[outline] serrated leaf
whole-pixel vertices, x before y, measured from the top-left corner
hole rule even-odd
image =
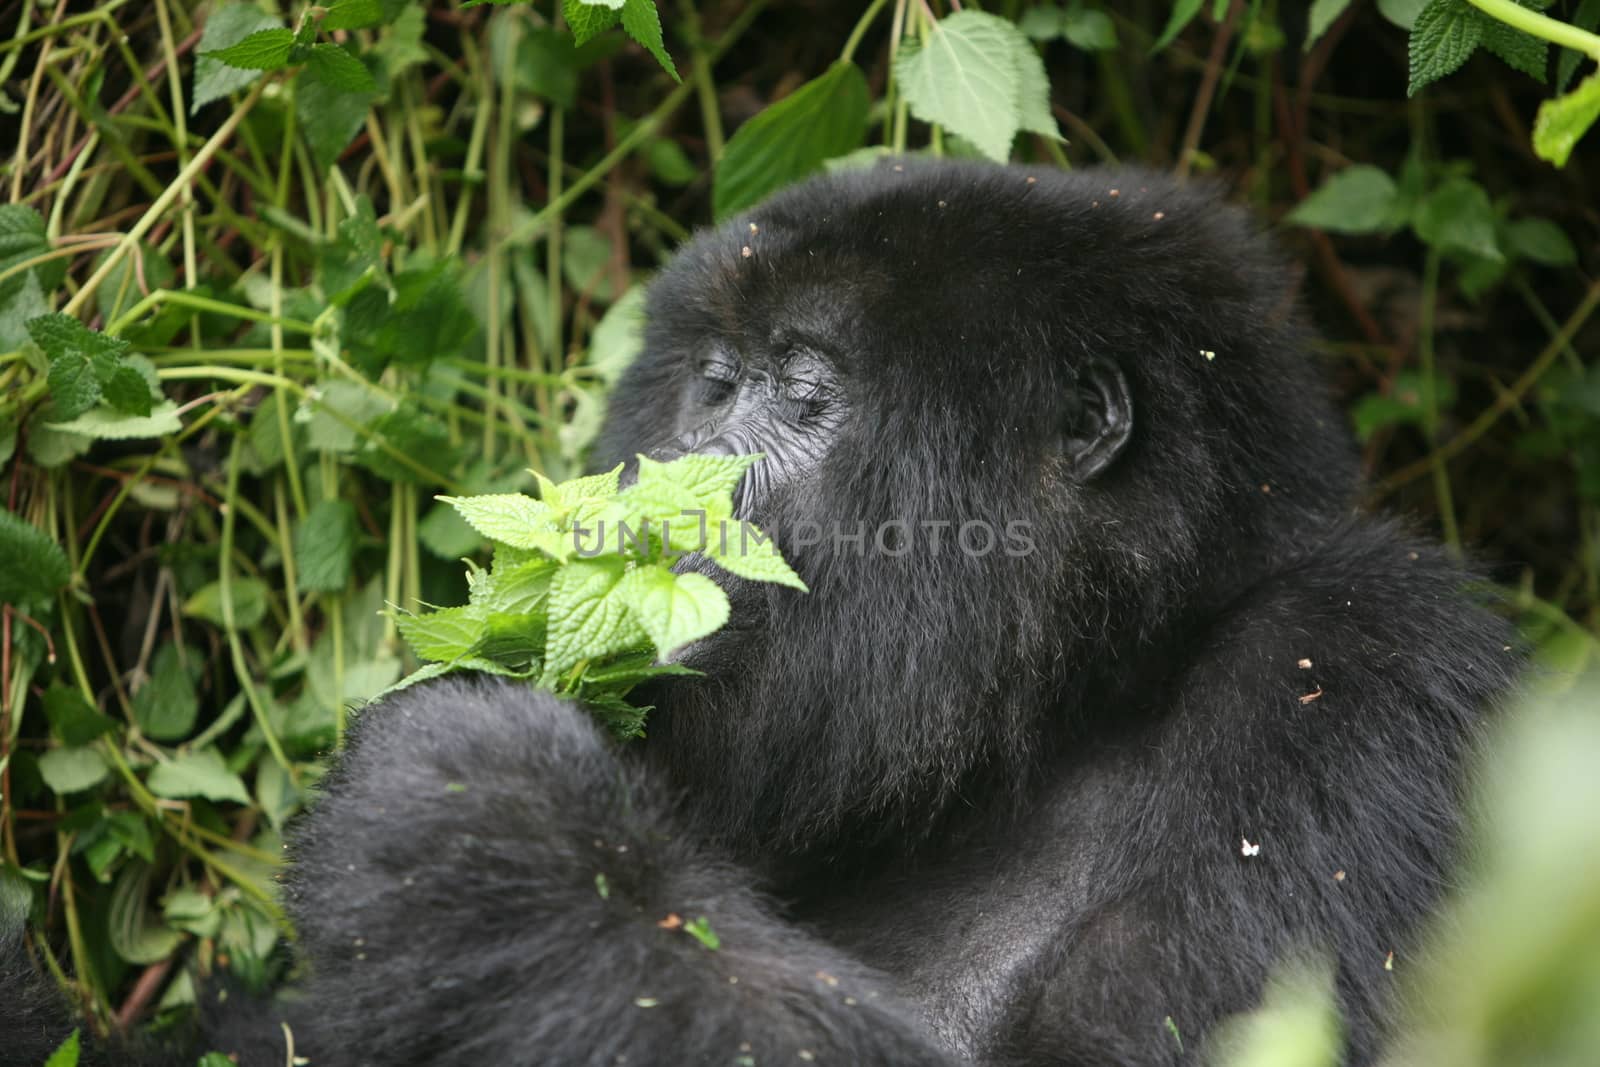
[[[69,420],[93,408],[100,398],[100,386],[87,359],[69,356],[52,361],[46,379],[53,405],[51,414],[59,419]]]
[[[102,388],[103,398],[112,409],[123,414],[146,417],[152,412],[153,400],[149,386],[143,375],[132,367],[124,365],[118,368]]]
[[[50,597],[67,584],[71,573],[66,553],[45,532],[12,512],[0,509],[0,603],[22,605]]]
[[[372,49],[372,53],[378,58],[391,81],[404,71],[427,60],[428,55],[422,43],[426,27],[424,12],[421,5],[408,2],[390,24],[387,32]]]
[[[314,73],[329,87],[343,92],[367,95],[377,92],[377,84],[362,61],[339,45],[328,43],[321,43],[312,46],[306,60],[308,72]]]
[[[266,30],[281,27],[280,21],[251,3],[233,2],[217,7],[207,19],[197,50],[198,54],[194,69],[194,87],[190,113],[197,113],[200,108],[215,100],[246,88],[260,76],[259,72],[230,66],[209,54],[237,44],[253,34]]]
[[[617,24],[621,18],[622,2],[609,3],[605,0],[589,3],[582,0],[562,0],[563,16],[578,45],[583,45],[600,33]]]
[[[1549,47],[1547,42],[1492,18],[1484,19],[1482,45],[1512,68],[1530,75],[1542,84],[1547,77]]]
[[[705,554],[724,570],[737,576],[752,580],[783,585],[809,592],[807,586],[780,555],[770,537],[752,524],[741,522],[722,523],[718,536],[710,538]]]
[[[302,592],[337,592],[343,589],[350,578],[358,531],[358,520],[354,505],[345,500],[324,500],[317,503],[296,526],[293,539],[297,576],[297,589]]]
[[[1431,0],[1415,20],[1409,40],[1409,71],[1408,96],[1413,95],[1426,85],[1450,74],[1461,67],[1476,49],[1482,39],[1485,17],[1463,0]]]
[[[58,795],[65,795],[88,789],[104,780],[109,775],[109,767],[98,749],[91,747],[63,747],[49,750],[38,757],[38,769],[47,786]]]
[[[420,614],[395,613],[394,618],[397,629],[419,658],[432,661],[451,661],[470,654],[486,633],[487,625],[480,611],[467,607],[451,607]]]
[[[51,425],[58,432],[97,440],[122,440],[165,436],[180,431],[183,425],[175,404],[169,399],[153,406],[147,416],[124,414],[104,408],[90,410],[73,419]]]
[[[561,558],[570,551],[570,540],[553,527],[551,506],[524,494],[511,493],[507,494],[487,494],[462,498],[442,496],[437,499],[452,505],[475,530],[494,541],[518,548],[544,551]]]
[[[166,643],[153,656],[149,677],[133,697],[132,704],[134,719],[146,735],[159,741],[176,741],[187,737],[193,730],[199,708],[199,704],[190,670],[184,663],[176,644]],[[191,650],[190,657],[198,654]]]
[[[558,566],[554,561],[542,556],[516,565],[496,565],[489,588],[480,591],[473,601],[486,611],[497,613],[529,613],[540,609],[547,600],[552,580]]]
[[[1291,211],[1284,219],[1287,223],[1343,233],[1372,233],[1388,228],[1392,223],[1393,212],[1399,193],[1397,185],[1389,175],[1372,165],[1355,165],[1338,172]]]
[[[613,662],[588,668],[584,673],[583,680],[586,692],[592,687],[596,689],[615,688],[627,688],[653,678],[671,676],[701,676],[701,672],[678,663],[657,663],[653,653],[642,653],[637,655],[622,657]]]
[[[1517,220],[1506,227],[1506,237],[1509,251],[1518,256],[1546,266],[1558,267],[1571,266],[1577,262],[1576,249],[1561,228],[1549,220],[1536,218]]]
[[[864,75],[853,63],[838,60],[823,74],[745,122],[728,142],[714,173],[714,215],[720,220],[758,203],[775,190],[818,171],[825,160],[856,149],[865,133],[870,100]],[[761,254],[758,240],[751,245],[756,255]]]
[[[91,705],[77,689],[54,683],[45,691],[42,702],[53,733],[68,747],[86,745],[116,728],[116,722]]]
[[[1504,258],[1496,243],[1494,210],[1487,193],[1478,183],[1466,178],[1458,177],[1447,180],[1425,198],[1419,207],[1413,225],[1418,236],[1426,243],[1443,251],[1462,251],[1498,262]]]
[[[1036,49],[1020,34],[1013,34],[1013,53],[1018,75],[1016,101],[1020,129],[1058,140],[1062,139],[1052,111],[1050,81],[1042,59]]]
[[[288,65],[289,57],[295,42],[295,34],[287,28],[276,27],[253,32],[234,44],[202,54],[226,65],[240,70],[263,71],[280,69]]]
[[[1544,102],[1539,109],[1533,132],[1533,144],[1536,155],[1558,167],[1564,167],[1577,143],[1600,117],[1600,72],[1589,76],[1570,92]]]
[[[247,629],[259,623],[267,612],[268,590],[266,584],[257,578],[236,578],[231,583],[234,624],[239,629]],[[221,580],[207,583],[194,593],[183,605],[183,614],[206,620],[218,626],[225,626],[224,601]]]
[[[385,21],[383,9],[377,0],[337,0],[327,6],[327,12],[321,23],[321,29],[327,31],[361,29],[380,25]]]
[[[582,661],[629,649],[647,641],[645,632],[630,613],[628,599],[619,588],[625,573],[622,559],[610,556],[572,561],[556,573],[551,586],[545,670],[547,679],[557,677]]]
[[[765,458],[761,452],[743,455],[723,456],[692,454],[664,463],[643,456],[639,456],[638,475],[635,487],[642,491],[659,487],[679,496],[685,494],[695,502],[695,506],[705,509],[709,520],[716,520],[731,515],[731,496],[747,470]]]
[[[201,751],[180,753],[169,761],[156,764],[147,778],[146,785],[153,794],[170,799],[201,797],[214,801],[225,801],[249,805],[249,796],[240,777],[228,769],[220,754],[214,749],[207,748]]]
[[[322,55],[322,60],[312,60],[294,81],[294,101],[297,120],[320,169],[331,166],[365,122],[373,95],[372,89],[353,87],[348,65],[319,50],[320,45],[312,50],[312,56]],[[359,60],[344,53],[346,59],[361,65]]]
[[[1203,0],[1175,0],[1172,11],[1161,33],[1151,48],[1152,54],[1163,49],[1177,37],[1199,13],[1203,5]]]
[[[1333,23],[1349,8],[1351,0],[1313,0],[1308,19],[1308,28],[1304,48],[1308,52],[1316,41],[1322,37]]]
[[[609,471],[598,474],[579,477],[558,484],[551,483],[536,471],[542,489],[542,498],[557,507],[571,506],[583,500],[612,497],[619,491],[620,476],[624,465],[619,463],[616,467]]]
[[[964,9],[936,22],[925,45],[903,47],[895,61],[895,78],[913,114],[921,120],[937,124],[967,139],[993,160],[1004,162],[1009,156],[1012,142],[1022,123],[1018,106],[1019,82],[1015,46],[1021,32],[1007,20],[982,12]]]
[[[654,0],[625,0],[621,9],[621,20],[624,30],[648,51],[675,81],[682,82],[671,58],[665,49],[659,17]]]
[[[675,574],[662,565],[639,566],[628,573],[620,588],[633,615],[649,636],[660,658],[666,659],[681,648],[714,632],[727,622],[730,609],[726,594],[711,580],[697,573]]]

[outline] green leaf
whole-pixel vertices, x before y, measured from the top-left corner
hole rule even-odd
[[[150,771],[146,784],[152,794],[171,799],[201,797],[214,801],[229,801],[248,806],[249,797],[241,778],[229,770],[216,749],[207,748],[201,751],[180,753],[169,761],[159,763]]]
[[[1577,262],[1576,249],[1561,228],[1549,220],[1536,218],[1517,220],[1506,227],[1505,234],[1509,252],[1517,256],[1547,266],[1558,267],[1571,266]]]
[[[67,746],[73,747],[86,745],[116,728],[116,722],[89,703],[77,689],[53,683],[45,692],[42,703],[53,733]]]
[[[52,421],[69,420],[91,409],[100,399],[102,388],[114,378],[129,347],[128,342],[90,330],[75,318],[57,312],[29,320],[26,325],[30,338],[45,352],[50,364],[47,378],[54,406]]]
[[[0,351],[9,352],[17,350],[30,339],[26,327],[26,322],[47,314],[49,310],[36,271],[29,270],[0,281]]]
[[[296,40],[293,32],[285,28],[278,27],[253,32],[236,43],[220,49],[202,53],[228,66],[242,70],[261,71],[280,69],[288,65],[289,57]]]
[[[331,53],[316,51],[324,46],[314,48],[307,66],[294,81],[294,101],[297,120],[319,167],[324,169],[331,166],[365,122],[373,94],[372,89],[355,87],[349,65],[331,57]],[[355,59],[344,52],[345,59]]]
[[[199,708],[199,704],[190,669],[186,667],[176,643],[166,643],[156,653],[152,661],[150,676],[133,696],[132,707],[135,720],[146,735],[159,741],[175,741],[188,737],[193,730]],[[194,657],[199,654],[192,649],[188,655]]]
[[[1330,26],[1349,8],[1351,0],[1314,0],[1309,13],[1308,28],[1304,47],[1307,52],[1327,31]]]
[[[122,440],[163,436],[176,433],[184,427],[173,401],[167,400],[153,406],[147,416],[120,413],[106,408],[92,409],[73,419],[55,424],[51,427],[59,433],[77,435],[92,440]]]
[[[604,0],[592,3],[581,0],[563,0],[562,6],[564,19],[572,32],[577,45],[582,46],[600,33],[617,24],[621,20],[623,2],[609,3]]]
[[[1073,7],[1062,14],[1061,33],[1073,46],[1086,51],[1110,51],[1118,47],[1118,40],[1115,25],[1111,18],[1103,12],[1087,8]]]
[[[14,513],[0,509],[0,604],[23,605],[50,597],[69,582],[71,572],[66,554],[45,532]]]
[[[519,87],[564,109],[570,109],[576,104],[578,77],[580,67],[576,45],[572,36],[548,26],[526,27],[517,43],[517,56],[514,76]]]
[[[324,500],[317,503],[296,526],[293,540],[297,574],[297,589],[301,592],[337,592],[343,589],[350,578],[358,533],[358,521],[354,504],[343,500]]]
[[[1395,375],[1387,392],[1370,394],[1359,400],[1351,413],[1357,435],[1364,441],[1377,429],[1399,425],[1422,425],[1431,409],[1436,415],[1451,410],[1456,400],[1456,390],[1453,382],[1446,378],[1429,377],[1415,371],[1403,371]]]
[[[621,21],[625,32],[647,50],[675,81],[682,82],[670,56],[665,49],[659,17],[654,0],[624,0],[621,10]]]
[[[711,951],[718,951],[721,946],[720,938],[712,929],[706,916],[701,916],[684,923],[683,929],[686,934],[693,937],[707,949]]]
[[[384,12],[377,0],[336,0],[330,4],[320,26],[323,31],[347,30],[365,28],[381,25],[385,22]]]
[[[646,288],[640,284],[629,289],[611,305],[591,334],[587,364],[608,382],[615,382],[643,349],[643,330]],[[759,120],[757,115],[735,134],[735,142],[751,122]],[[727,157],[726,151],[723,158],[725,165]]]
[[[965,9],[936,22],[925,45],[903,47],[895,61],[895,78],[913,114],[921,120],[940,125],[974,143],[988,158],[1004,162],[1022,122],[1018,104],[1020,85],[1015,42],[1023,36],[1014,25],[995,15]]]
[[[1038,52],[1019,32],[1013,35],[1013,53],[1018,77],[1015,101],[1020,129],[1058,140],[1062,139],[1051,108],[1051,85],[1043,61]]]
[[[568,507],[583,501],[612,497],[619,491],[620,476],[624,465],[619,463],[615,468],[599,474],[584,476],[556,484],[536,473],[540,483],[542,499],[554,507]]]
[[[51,248],[42,216],[33,208],[18,204],[0,205],[0,274],[11,267],[49,252]],[[35,277],[41,289],[47,292],[59,285],[65,273],[67,261],[64,257],[34,267],[27,273]],[[13,284],[22,282],[18,277]]]
[[[779,584],[809,592],[807,586],[780,555],[770,537],[748,522],[730,522],[722,524],[717,536],[710,537],[706,553],[718,566],[732,574],[755,581]]]
[[[1286,223],[1345,233],[1372,233],[1391,227],[1393,210],[1399,194],[1397,185],[1390,176],[1373,165],[1355,165],[1340,171],[1294,208],[1285,218]]]
[[[564,536],[553,526],[551,506],[519,492],[506,494],[487,494],[462,498],[442,496],[437,499],[452,505],[475,530],[491,540],[518,548],[540,550],[562,559],[571,551],[570,538]]]
[[[1564,167],[1577,143],[1600,116],[1600,71],[1589,76],[1570,92],[1544,102],[1539,109],[1533,132],[1533,144],[1536,155],[1558,167]]]
[[[307,71],[316,76],[330,88],[343,92],[367,95],[376,93],[377,85],[367,67],[355,56],[339,45],[328,43],[321,43],[312,46],[307,57]]]
[[[1587,58],[1583,53],[1571,48],[1562,48],[1559,53],[1555,86],[1558,91],[1565,91],[1579,67]],[[1569,20],[1571,24],[1581,29],[1593,32],[1600,28],[1600,0],[1582,0]]]
[[[238,44],[255,33],[281,27],[280,21],[251,3],[231,2],[214,9],[207,20],[197,49],[198,55],[194,68],[194,83],[191,113],[196,113],[206,104],[247,87],[260,76],[258,72],[227,65],[210,54]]]
[[[1046,42],[1062,36],[1066,13],[1058,6],[1051,3],[1027,8],[1022,12],[1017,24],[1023,34],[1034,41]]]
[[[827,159],[856,149],[865,133],[870,97],[864,76],[853,63],[838,60],[823,74],[745,122],[728,142],[714,174],[714,216],[720,220],[749,208],[779,188],[816,172]],[[751,244],[754,254],[760,255],[759,234]]]
[[[264,618],[267,610],[268,588],[260,579],[235,577],[231,583],[234,624],[239,629],[250,629]],[[218,626],[226,626],[224,614],[224,599],[220,580],[207,583],[193,594],[183,605],[183,614],[207,620]]]
[[[1483,24],[1482,45],[1512,68],[1528,74],[1541,83],[1547,80],[1549,46],[1547,42],[1492,18],[1486,18]]]
[[[390,24],[388,30],[373,48],[371,54],[377,58],[391,81],[404,71],[427,60],[428,54],[421,43],[427,26],[422,5],[407,2],[400,13]]]
[[[666,659],[679,649],[712,633],[726,623],[730,609],[726,594],[711,580],[697,573],[675,574],[662,565],[647,565],[630,570],[621,584],[621,590],[633,614],[650,638],[660,658]]]
[[[1482,39],[1486,18],[1463,0],[1431,0],[1417,17],[1409,39],[1409,73],[1408,96],[1413,95],[1426,85],[1450,74],[1461,67],[1476,49]]]
[[[102,388],[103,398],[112,409],[120,413],[144,417],[151,415],[153,403],[150,387],[144,377],[133,367],[124,365],[118,368]]]
[[[109,776],[110,769],[100,751],[93,747],[65,747],[48,750],[38,758],[38,769],[47,786],[58,795],[65,795],[89,789]]]
[[[659,486],[691,497],[697,507],[705,509],[711,521],[731,514],[731,496],[747,470],[765,458],[760,452],[746,455],[722,456],[691,454],[666,463],[640,455],[636,487],[645,490]]]
[[[78,1067],[80,1056],[80,1030],[75,1027],[65,1040],[51,1054],[45,1062],[44,1067]]]
[[[1402,29],[1409,31],[1413,29],[1416,21],[1421,12],[1430,0],[1378,0],[1377,5],[1380,12],[1388,21]]]
[[[487,630],[486,622],[478,610],[468,607],[450,607],[421,614],[395,613],[394,618],[398,631],[420,659],[432,661],[451,661],[467,655],[474,651]]]
[[[630,599],[619,587],[625,574],[623,560],[612,556],[573,560],[556,573],[551,584],[545,671],[547,679],[557,677],[580,662],[641,645],[648,638],[630,612]]]
[[[1426,243],[1443,251],[1462,251],[1498,262],[1504,259],[1495,240],[1495,214],[1487,192],[1476,182],[1461,176],[1447,180],[1426,197],[1418,209],[1413,225],[1418,236]]]
[[[118,956],[130,963],[142,965],[153,964],[168,957],[181,941],[181,933],[166,926],[146,904],[153,869],[149,863],[131,863],[122,869],[112,890],[107,919],[108,941]]]
[[[1161,33],[1151,48],[1152,54],[1160,51],[1169,45],[1188,25],[1199,13],[1203,5],[1203,0],[1175,0],[1172,11]]]

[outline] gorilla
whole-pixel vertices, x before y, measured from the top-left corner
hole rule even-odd
[[[1205,190],[1138,169],[1081,171],[904,161],[810,180],[689,243],[651,286],[644,351],[614,390],[595,468],[646,455],[765,453],[738,488],[737,513],[771,532],[810,593],[716,575],[734,605],[730,626],[681,653],[703,675],[652,682],[646,739],[615,745],[580,707],[505,681],[448,679],[402,691],[363,712],[319,802],[294,834],[287,892],[306,980],[287,1010],[297,1053],[315,1064],[1169,1064],[1201,1062],[1217,1022],[1255,1006],[1274,967],[1307,956],[1332,962],[1348,1062],[1370,1062],[1382,1046],[1421,921],[1447,882],[1461,814],[1462,763],[1518,666],[1506,628],[1456,561],[1391,520],[1358,513],[1355,450],[1318,372],[1284,264],[1245,217]],[[215,1046],[254,1060],[227,1027]]]

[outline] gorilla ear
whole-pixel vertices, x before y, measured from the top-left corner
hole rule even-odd
[[[1133,422],[1133,410],[1131,394],[1127,381],[1120,368],[1110,360],[1095,358],[1081,367],[1070,398],[1062,432],[1063,453],[1075,481],[1086,482],[1103,473],[1121,453],[1131,437]]]

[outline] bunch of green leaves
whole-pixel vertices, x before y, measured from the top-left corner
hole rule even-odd
[[[420,614],[396,612],[398,628],[424,666],[398,686],[460,670],[475,670],[524,679],[556,692],[578,697],[620,737],[640,736],[646,711],[625,700],[632,687],[655,676],[694,673],[670,660],[678,650],[718,630],[730,617],[728,597],[717,584],[700,573],[675,571],[673,564],[692,551],[740,578],[806,589],[766,535],[751,524],[733,518],[733,489],[759,456],[687,456],[664,464],[641,456],[637,481],[619,491],[620,469],[556,484],[536,472],[541,498],[515,493],[442,498],[495,547],[491,567],[468,566],[469,603]]]
[[[665,48],[659,13],[653,0],[561,0],[562,15],[578,45],[584,45],[601,33],[619,24],[628,35],[647,50],[674,80],[681,80],[671,57]],[[534,0],[466,0],[461,7],[468,8],[483,5],[531,4]]]
[[[1551,43],[1563,48],[1555,80],[1559,94],[1541,104],[1531,140],[1536,154],[1559,167],[1565,165],[1575,145],[1600,116],[1600,71],[1593,72],[1573,89],[1566,89],[1584,57],[1600,63],[1600,1],[1582,0],[1569,24],[1542,14],[1554,0],[1429,0],[1422,4],[1402,5],[1410,19],[1410,72],[1408,94],[1413,95],[1427,85],[1458,70],[1481,46],[1512,67],[1543,83],[1547,81]],[[1319,0],[1314,9],[1313,29],[1329,24],[1351,0]]]

